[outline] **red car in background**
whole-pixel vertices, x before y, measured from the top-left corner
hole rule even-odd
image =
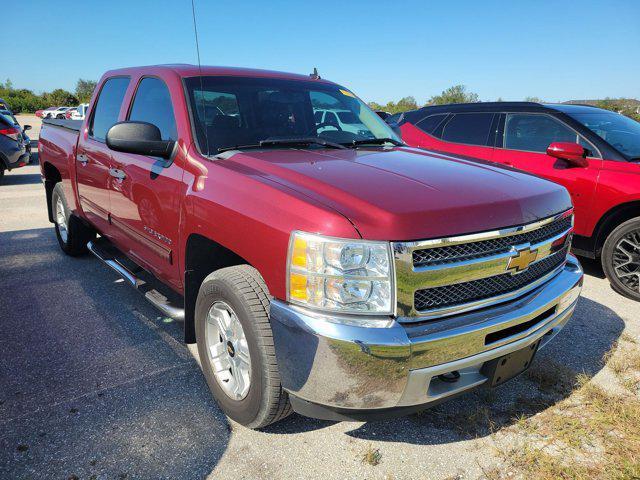
[[[590,106],[520,102],[496,102],[492,103],[458,104],[426,107],[386,119],[389,123],[400,128],[403,140],[410,145],[434,151],[457,154],[502,164],[529,172],[561,184],[569,190],[575,209],[575,235],[573,243],[576,254],[601,260],[605,274],[617,292],[640,301],[640,123],[619,114]]]

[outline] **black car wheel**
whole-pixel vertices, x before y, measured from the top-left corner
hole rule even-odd
[[[629,298],[640,301],[640,216],[623,223],[613,230],[606,240],[602,252],[601,260],[604,272],[616,291]]]

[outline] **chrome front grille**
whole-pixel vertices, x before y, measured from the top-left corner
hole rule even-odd
[[[534,264],[524,272],[515,275],[507,273],[472,281],[428,289],[417,290],[415,293],[414,302],[416,310],[420,311],[444,307],[491,298],[518,290],[539,280],[551,273],[566,261],[567,247]]]
[[[393,243],[396,271],[397,297],[397,313],[407,321],[454,314],[512,299],[524,294],[553,277],[564,265],[569,248],[573,226],[572,210],[532,223],[500,230],[440,239]]]
[[[515,245],[527,243],[535,244],[553,237],[570,229],[572,225],[572,216],[557,219],[557,220],[537,229],[515,235],[488,240],[417,250],[413,251],[413,266],[420,266],[428,264],[444,263],[472,259],[509,251]]]

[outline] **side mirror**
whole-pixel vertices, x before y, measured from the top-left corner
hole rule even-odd
[[[24,131],[29,130],[32,128],[31,125],[25,125],[22,127]]]
[[[581,167],[588,167],[588,161],[586,160],[587,150],[578,144],[571,142],[552,142],[547,149],[547,155],[557,158],[562,159],[574,166]]]
[[[115,151],[129,153],[158,157],[169,159],[171,156],[176,142],[172,140],[162,140],[159,128],[151,123],[131,121],[125,121],[114,124],[108,131],[106,137],[106,143],[109,148]]]

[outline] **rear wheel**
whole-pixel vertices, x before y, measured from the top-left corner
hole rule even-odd
[[[76,216],[72,215],[67,203],[61,183],[57,183],[52,192],[52,198],[51,202],[56,236],[61,249],[67,254],[73,256],[81,255],[87,251],[86,245],[91,240],[95,238],[95,232],[88,227]]]
[[[2,183],[4,176],[5,172],[5,168],[1,161],[0,164],[0,183]]]
[[[623,223],[613,230],[605,241],[601,258],[603,269],[614,290],[629,298],[640,301],[640,216]]]
[[[250,428],[260,428],[286,417],[291,411],[287,393],[281,387],[269,318],[269,300],[267,288],[257,270],[247,264],[221,269],[207,276],[201,285],[196,303],[195,317],[197,345],[204,375],[211,391],[221,409],[233,420]]]

